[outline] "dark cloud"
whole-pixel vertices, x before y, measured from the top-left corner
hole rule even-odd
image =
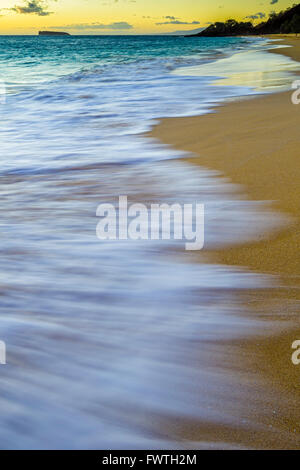
[[[161,22],[156,23],[157,26],[162,25],[174,24],[175,25],[198,25],[201,23],[198,21],[188,22],[177,20],[173,20],[169,21]]]
[[[39,16],[47,16],[53,13],[49,11],[48,12],[47,7],[42,0],[25,0],[25,2],[21,5],[16,5],[12,8],[10,10],[15,12],[19,14],[35,14]]]
[[[278,3],[278,0],[271,0],[270,4],[272,5]]]
[[[131,24],[121,21],[123,22],[116,22],[108,24],[96,23],[86,23],[74,24],[63,26],[58,27],[56,26],[51,27],[50,29],[54,29],[75,30],[112,30],[119,31],[130,30],[134,28]]]
[[[246,19],[250,19],[254,20],[259,19],[264,19],[266,16],[266,14],[262,12],[259,12],[253,15],[250,15],[245,17]]]

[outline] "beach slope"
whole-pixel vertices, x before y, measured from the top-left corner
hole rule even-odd
[[[150,132],[151,136],[178,149],[193,153],[194,157],[187,160],[192,163],[218,171],[221,177],[226,176],[231,182],[241,185],[249,200],[268,201],[274,211],[288,215],[291,222],[275,232],[243,245],[236,245],[214,251],[204,251],[195,255],[199,262],[217,263],[244,268],[255,272],[275,275],[279,286],[270,290],[239,292],[240,302],[253,312],[253,316],[266,323],[267,331],[262,340],[262,330],[254,337],[245,338],[237,343],[223,343],[224,357],[231,357],[230,365],[226,365],[228,375],[241,374],[241,383],[255,385],[250,398],[245,396],[244,403],[238,403],[240,416],[256,421],[256,429],[246,434],[236,433],[236,429],[210,429],[199,426],[192,437],[227,442],[237,446],[259,448],[297,448],[300,444],[299,414],[300,366],[296,367],[291,360],[291,343],[300,338],[300,326],[299,283],[300,261],[299,253],[300,241],[300,107],[291,102],[291,91],[227,103],[210,114],[196,117],[165,119]],[[278,49],[274,52],[287,55],[295,60],[300,60],[300,39],[286,38],[281,43],[292,47]],[[249,401],[256,398],[255,406],[251,407]]]

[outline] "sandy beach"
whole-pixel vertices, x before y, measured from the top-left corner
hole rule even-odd
[[[187,435],[189,439],[226,443],[230,446],[263,449],[267,448],[290,449],[300,448],[299,410],[300,368],[291,363],[291,343],[300,338],[300,303],[299,284],[300,260],[299,256],[300,234],[300,172],[299,157],[300,139],[299,128],[300,107],[291,103],[292,92],[283,92],[225,104],[210,114],[197,117],[165,119],[151,132],[151,136],[178,149],[194,153],[189,162],[217,171],[234,183],[241,185],[249,200],[268,202],[274,211],[289,216],[291,221],[278,231],[259,238],[255,242],[213,251],[205,251],[196,255],[197,261],[215,263],[244,268],[254,272],[276,275],[278,288],[238,293],[239,302],[250,310],[252,316],[260,320],[265,327],[257,331],[257,335],[232,343],[224,342],[219,353],[224,355],[223,364],[232,379],[232,388],[235,395],[236,386],[241,387],[241,395],[232,407],[246,425],[246,430],[235,426],[208,426],[188,423],[178,432]],[[300,61],[300,39],[294,37],[282,38],[282,44],[292,46],[271,51]]]

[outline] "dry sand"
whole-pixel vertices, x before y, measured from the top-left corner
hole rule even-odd
[[[189,161],[218,171],[233,182],[244,186],[249,200],[272,201],[273,209],[292,216],[294,222],[278,232],[249,244],[196,255],[199,262],[209,261],[232,266],[244,267],[260,273],[270,273],[278,276],[278,288],[261,291],[249,291],[238,294],[240,304],[250,309],[253,315],[264,322],[269,333],[258,331],[256,336],[239,341],[223,344],[224,367],[232,378],[233,394],[238,379],[243,397],[239,396],[236,402],[236,419],[233,425],[200,423],[170,424],[172,433],[197,441],[211,441],[222,447],[226,443],[234,447],[271,448],[300,448],[300,367],[291,363],[291,343],[300,337],[300,293],[299,288],[300,258],[299,254],[300,240],[300,105],[292,105],[290,91],[227,104],[217,109],[216,113],[198,117],[165,119],[151,132],[151,136],[182,150],[193,152],[195,157]],[[281,41],[294,47],[278,49],[272,52],[284,54],[300,62],[300,39],[289,37]]]

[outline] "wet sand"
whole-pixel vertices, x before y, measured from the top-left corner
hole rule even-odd
[[[211,367],[223,367],[232,381],[232,392],[236,399],[232,407],[233,424],[216,423],[169,423],[169,431],[183,438],[212,443],[221,448],[227,444],[232,448],[289,449],[300,448],[300,393],[300,367],[291,363],[291,343],[300,337],[300,255],[300,105],[293,105],[291,101],[292,92],[285,92],[227,104],[218,108],[214,113],[199,117],[164,119],[149,135],[169,145],[194,154],[191,163],[215,170],[233,182],[242,186],[250,200],[269,201],[273,210],[291,216],[291,222],[275,233],[259,238],[253,243],[208,252],[204,250],[196,255],[197,261],[224,264],[276,276],[278,288],[238,293],[238,302],[248,310],[263,326],[254,336],[233,342],[215,345],[211,351]],[[293,47],[271,50],[300,61],[300,38],[290,37],[282,39],[282,43]],[[199,345],[200,355],[205,355],[205,346]],[[229,406],[228,396],[222,406]],[[219,354],[220,362],[215,362]]]

